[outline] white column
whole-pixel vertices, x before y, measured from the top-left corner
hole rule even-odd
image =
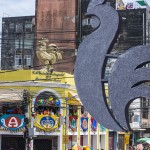
[[[91,146],[91,117],[89,113],[88,114],[88,146],[92,147]]]
[[[100,125],[98,123],[97,128],[97,150],[100,150]]]
[[[106,142],[105,138],[106,138],[105,134],[103,135],[101,135],[101,141],[100,146],[101,144],[101,149],[105,149],[105,140]]]
[[[91,147],[95,150],[97,149],[97,135],[91,135],[93,136],[92,141],[93,145],[92,146],[94,147]]]
[[[63,137],[62,128],[63,126],[61,124],[60,131],[60,136],[58,136],[58,150],[62,150],[62,135]]]
[[[83,145],[88,145],[88,135],[83,135]]]

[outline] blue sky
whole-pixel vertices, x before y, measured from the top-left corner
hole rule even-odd
[[[0,0],[0,32],[1,30],[1,25],[2,17],[9,17],[22,16],[26,16],[35,15],[35,0]]]

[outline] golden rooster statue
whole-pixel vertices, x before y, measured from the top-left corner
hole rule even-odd
[[[38,44],[36,54],[39,60],[43,62],[44,66],[42,70],[43,71],[50,72],[48,71],[52,72],[53,70],[53,69],[52,65],[57,61],[62,60],[62,51],[60,50],[59,49],[55,44],[51,44],[47,43],[50,41],[48,39],[44,38],[42,38],[39,42],[38,40]]]

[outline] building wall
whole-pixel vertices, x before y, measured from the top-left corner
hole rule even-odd
[[[71,73],[73,72],[75,50],[76,48],[76,1],[68,0],[37,0],[36,3],[36,37],[37,41],[42,38],[48,38],[50,43],[56,44],[63,52],[63,60],[58,64],[54,65],[54,69],[58,71],[63,71]],[[35,62],[35,69],[37,65],[38,67],[41,63],[37,58]]]
[[[2,38],[1,57],[1,65],[2,69],[6,69],[10,70],[15,69],[26,68],[28,64],[28,66],[33,66],[34,52],[34,27],[35,23],[34,20],[34,16],[26,16],[22,17],[10,17],[2,18]]]

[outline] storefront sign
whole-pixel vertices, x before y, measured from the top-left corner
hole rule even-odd
[[[126,137],[125,135],[124,142],[125,144],[129,144],[129,141],[130,137]]]
[[[126,8],[127,9],[133,9],[133,3],[127,3]]]
[[[72,131],[76,131],[77,129],[77,116],[69,116],[69,126]]]
[[[131,133],[126,133],[125,136],[124,141],[125,139],[124,143],[125,141],[125,144],[129,144],[130,134]]]
[[[45,79],[49,81],[56,82],[62,82],[62,79],[60,79],[66,75],[64,73],[60,73],[56,72],[51,74],[51,73],[40,71],[32,71],[32,74],[36,74],[37,75],[36,80],[41,80]],[[44,74],[44,78],[43,76]]]
[[[147,5],[148,7],[148,2],[147,4],[148,0],[137,0],[133,1],[121,0],[116,0],[116,9],[119,10],[133,9],[146,8]]]
[[[17,131],[21,130],[24,126],[24,115],[20,115],[8,114],[4,114],[4,116],[3,114],[1,118],[0,116],[0,124],[1,128],[5,129],[6,130],[13,131]]]
[[[63,144],[68,144],[69,142],[69,135],[63,135]]]
[[[48,132],[55,129],[59,127],[59,117],[58,117],[55,115],[49,116],[51,115],[36,115],[35,118],[34,122],[34,126],[41,130]]]
[[[88,118],[82,117],[81,120],[81,127],[84,133],[85,132],[88,130]]]
[[[33,74],[46,75],[54,76],[58,77],[62,77],[66,74],[63,73],[55,72],[51,74],[52,73],[47,72],[39,71],[41,70],[35,71],[36,70],[32,71]]]
[[[95,132],[97,129],[97,122],[92,116],[91,118],[91,129]]]

